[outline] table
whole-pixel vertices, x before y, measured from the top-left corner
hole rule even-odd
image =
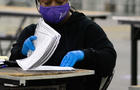
[[[27,87],[27,88],[31,86],[34,87],[38,86],[39,87],[38,85],[44,86],[49,85],[60,85],[58,84],[62,85],[67,84],[68,80],[71,80],[71,78],[75,78],[73,79],[80,78],[80,79],[81,80],[82,80],[81,78],[88,77],[86,76],[94,75],[94,71],[92,70],[77,69],[74,71],[24,71],[17,67],[8,67],[6,68],[0,69],[0,86],[1,84],[0,88],[1,86],[2,88],[4,83],[11,84],[17,88],[23,88]],[[62,90],[64,90],[63,88]]]
[[[38,12],[36,8],[27,7],[23,7],[11,6],[0,6],[0,15],[13,16],[20,16],[35,17],[40,17],[40,14]],[[78,10],[76,11],[82,12],[87,16],[91,18],[92,19],[98,18],[103,19],[107,18],[111,13],[110,12],[100,11],[92,11],[82,10]]]
[[[128,90],[140,90],[140,85],[132,85],[134,86],[130,86]]]
[[[138,39],[140,39],[137,35],[137,31],[138,33],[140,29],[139,25],[140,27],[140,16],[113,16],[114,21],[115,20],[118,20],[119,23],[126,24],[130,24],[131,26],[131,85],[137,85],[137,43]]]
[[[85,14],[85,15],[93,20],[96,19],[105,19],[110,15],[112,14],[110,12],[100,11],[94,11],[80,10],[76,10],[83,13]]]
[[[11,47],[12,43],[12,42],[16,40],[20,32],[21,31],[24,24],[26,20],[26,19],[30,17],[31,18],[38,18],[42,16],[39,14],[37,9],[35,8],[24,7],[10,6],[0,6],[0,16],[9,16],[7,17],[13,16],[18,17],[22,17],[22,19],[19,26],[16,31],[16,34],[14,35],[10,35],[0,36],[0,40],[5,40],[10,41],[10,44],[8,48],[7,48],[5,53],[4,54],[1,46],[1,43],[0,46],[0,54],[3,55],[7,55]],[[108,12],[94,11],[90,11],[82,10],[84,11],[79,10],[77,11],[82,12],[87,16],[93,20],[97,18],[101,19],[105,19],[111,14]]]

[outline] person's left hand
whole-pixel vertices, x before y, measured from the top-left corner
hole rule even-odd
[[[60,65],[60,66],[65,67],[73,67],[77,61],[80,61],[84,59],[84,52],[80,50],[75,50],[77,51],[71,51],[66,54],[62,60],[61,64]]]

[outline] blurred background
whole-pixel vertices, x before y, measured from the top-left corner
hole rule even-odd
[[[103,11],[109,11],[116,15],[139,15],[140,13],[140,0],[71,0],[72,5],[76,8],[81,9],[88,10]]]
[[[112,16],[139,16],[140,14],[140,0],[70,0],[72,6],[76,9],[84,10],[97,11],[101,11],[110,12],[111,14],[105,19],[95,19],[94,21],[100,25],[104,30],[113,44],[116,50],[118,55],[115,70],[115,74],[113,79],[108,89],[109,90],[128,90],[128,88],[130,85],[130,51],[130,29],[131,29],[130,25],[125,24],[121,24],[116,21],[112,19]],[[0,20],[0,35],[7,34],[14,34],[22,18],[18,17],[2,17],[1,15]],[[28,7],[35,7],[35,3],[34,0],[0,0],[0,6],[9,6]],[[23,28],[32,23],[37,23],[38,18],[28,18],[22,28]],[[5,49],[9,43],[8,41],[1,41],[2,49],[5,50]],[[138,80],[140,80],[140,76],[139,71],[138,69]],[[10,52],[8,52],[7,56],[11,55],[10,54]],[[140,48],[138,48],[138,53],[140,50]],[[138,54],[138,59],[139,61],[139,56],[140,54]],[[140,62],[138,62],[138,66],[140,63]],[[137,68],[140,69],[140,67]],[[138,45],[139,47],[139,42]]]
[[[73,7],[75,7],[77,9],[89,10],[104,11],[109,11],[116,15],[139,15],[140,13],[140,0],[70,0],[71,3]],[[10,5],[21,6],[34,7],[35,5],[34,0],[0,0],[0,5]]]

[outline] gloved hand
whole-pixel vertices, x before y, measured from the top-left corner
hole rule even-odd
[[[35,49],[34,45],[32,41],[37,39],[37,37],[35,36],[31,36],[25,40],[22,48],[22,54],[26,56],[27,56],[28,51],[30,50],[34,51]]]
[[[84,59],[84,52],[80,50],[75,50],[77,51],[71,51],[66,54],[62,60],[61,64],[60,65],[60,66],[65,67],[73,67],[74,66],[76,62],[81,61]]]

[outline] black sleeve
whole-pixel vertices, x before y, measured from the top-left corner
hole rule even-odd
[[[22,59],[26,57],[27,56],[24,56],[21,52],[22,46],[25,40],[29,37],[33,35],[34,35],[35,30],[36,26],[35,24],[30,24],[32,25],[27,26],[21,33],[17,39],[16,43],[14,44],[13,45],[12,49],[11,50],[11,54],[9,59],[10,61],[14,61],[18,59]]]
[[[99,73],[101,75],[107,75],[112,72],[115,66],[116,60],[116,51],[115,51],[113,46],[112,44],[107,37],[105,33],[100,26],[99,27],[96,23],[92,23],[94,24],[89,25],[86,30],[86,37],[85,35],[86,39],[85,40],[86,48],[83,50],[85,54],[85,58],[82,63],[86,64],[84,65],[89,69],[93,69],[93,67],[96,72],[97,75]]]

